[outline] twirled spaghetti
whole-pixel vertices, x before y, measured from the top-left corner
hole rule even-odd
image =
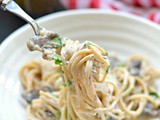
[[[53,56],[54,61],[45,61],[43,60],[39,62],[33,61],[28,63],[21,68],[20,75],[21,81],[25,91],[24,96],[27,100],[29,104],[28,105],[29,119],[46,120],[119,120],[136,119],[140,119],[147,114],[154,118],[160,118],[160,97],[153,84],[156,79],[160,78],[160,71],[153,69],[155,68],[150,67],[146,59],[140,56],[132,56],[128,59],[124,63],[120,61],[114,56],[109,56],[102,48],[95,44],[89,41],[84,41],[86,42],[80,44],[79,41],[68,40],[64,47],[62,47],[60,56]],[[145,111],[148,109],[152,111],[152,112]],[[158,113],[152,114],[153,111]]]

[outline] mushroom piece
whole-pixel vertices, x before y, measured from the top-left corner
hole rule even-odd
[[[38,99],[39,97],[39,93],[41,90],[45,92],[52,92],[54,90],[52,86],[46,85],[48,86],[44,86],[41,88],[36,88],[26,92],[22,94],[23,98],[25,99],[28,104],[31,104],[34,99]]]
[[[135,60],[137,59],[133,60],[129,63],[129,65],[128,69],[131,75],[136,76],[140,76],[142,71],[142,61],[140,60]]]
[[[152,105],[150,104],[152,103],[147,103],[147,104],[144,109],[142,114],[139,116],[137,116],[139,117],[135,119],[138,120],[159,120],[160,116],[160,109],[159,108],[157,109],[153,109]]]
[[[118,57],[114,55],[111,55],[110,57],[109,55],[110,67],[111,65],[110,69],[113,69],[119,65],[122,64],[122,63]]]

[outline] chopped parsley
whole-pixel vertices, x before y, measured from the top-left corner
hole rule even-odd
[[[122,64],[118,64],[118,67],[122,67],[122,68],[127,66],[123,63]]]
[[[151,92],[148,94],[154,97],[157,98],[160,96],[155,92]]]
[[[68,109],[66,109],[65,117],[68,118]]]
[[[59,72],[62,74],[64,74],[64,71],[62,70]]]
[[[89,42],[86,44],[88,48],[90,48],[92,44]]]
[[[128,94],[130,95],[130,94],[134,92],[135,89],[133,87]]]
[[[129,85],[126,85],[126,86],[124,90],[126,91],[129,87]],[[123,79],[123,81],[124,81],[124,80]]]
[[[135,88],[132,88],[131,91],[131,93],[134,92]]]
[[[55,64],[57,65],[61,65],[62,64],[62,60],[61,57],[57,56],[53,56],[54,61],[55,59]]]
[[[56,111],[55,114],[59,119],[61,115],[61,112],[60,111]]]
[[[109,73],[110,65],[109,65],[106,70],[107,75]]]
[[[107,57],[109,55],[107,51],[106,54]]]
[[[61,88],[65,88],[67,86],[65,82],[61,85]]]
[[[59,48],[63,47],[62,38],[60,37],[55,37],[50,40],[55,44],[56,49],[57,48]]]
[[[66,85],[65,81],[61,86],[61,88],[68,87],[66,86],[71,87],[72,85],[72,81],[69,80]]]
[[[68,86],[71,87],[72,85],[72,81],[69,80],[68,82]]]

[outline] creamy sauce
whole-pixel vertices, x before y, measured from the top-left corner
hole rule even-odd
[[[141,84],[136,84],[141,80],[134,78],[136,79],[129,79],[135,76],[143,77],[144,74],[140,73],[146,68],[143,68],[143,64],[141,63],[146,63],[146,62],[143,58],[135,56],[130,59],[127,63],[128,68],[129,72],[121,65],[123,65],[117,58],[113,57],[109,59],[112,64],[113,62],[113,66],[111,63],[111,69],[112,69],[117,66],[117,72],[113,71],[114,74],[108,75],[108,81],[104,84],[99,84],[101,83],[96,81],[98,75],[98,80],[101,81],[99,76],[106,75],[106,67],[108,71],[109,65],[108,58],[103,58],[105,53],[105,51],[96,45],[92,43],[92,48],[90,42],[86,42],[80,45],[78,41],[67,41],[67,44],[66,41],[67,39],[61,37],[57,34],[54,33],[50,31],[42,30],[40,36],[36,36],[30,39],[27,43],[29,50],[34,51],[39,51],[43,53],[43,58],[49,60],[53,60],[53,58],[52,58],[55,54],[59,55],[64,58],[60,62],[65,61],[70,63],[74,63],[73,67],[68,66],[68,63],[64,64],[64,72],[68,78],[66,78],[66,83],[68,86],[70,91],[68,92],[76,92],[77,97],[75,97],[76,102],[77,101],[82,98],[80,96],[79,98],[80,93],[85,93],[86,88],[88,87],[88,83],[93,82],[91,85],[95,84],[95,86],[87,93],[86,93],[90,98],[90,100],[94,100],[89,104],[94,104],[97,108],[101,110],[101,114],[98,114],[97,113],[98,118],[103,118],[100,115],[104,112],[103,114],[106,115],[105,111],[103,111],[103,108],[98,107],[101,106],[101,102],[105,101],[104,97],[101,96],[107,96],[106,93],[114,93],[114,90],[118,90],[121,91],[124,89],[120,89],[116,87],[122,85],[122,80],[120,83],[119,81],[124,79],[129,81],[134,86],[138,88],[134,89],[130,89],[130,85],[124,88],[129,90],[124,90],[123,94],[127,92],[129,93],[125,95],[132,94],[139,95],[140,98],[142,96],[139,94],[143,94],[144,89],[140,89],[144,87],[147,89],[146,84],[142,82],[147,79],[144,79],[141,83]],[[152,107],[149,102],[144,99],[144,101],[138,101],[141,102],[137,104],[134,99],[131,101],[138,105],[139,106],[147,101],[149,103],[144,105],[142,109],[141,115],[139,116],[130,115],[130,119],[135,120],[160,120],[160,111],[159,107],[155,109],[152,109]],[[78,82],[82,84],[81,82],[82,82],[81,78],[83,75],[87,75],[86,76],[84,80],[88,80],[86,86],[87,86],[84,90],[80,92],[80,91],[77,92],[75,88],[68,85],[70,83],[76,83],[76,81],[79,80]],[[122,119],[123,119],[123,113],[121,114],[114,114],[117,118],[117,120]],[[117,101],[116,97],[119,98],[114,94],[110,94],[109,97],[112,97],[113,100]],[[45,114],[52,117],[53,114],[49,111],[45,111]],[[81,58],[88,55],[88,62],[86,62]],[[108,83],[109,82],[114,84],[117,86],[107,86],[106,88],[106,83]],[[87,107],[86,102],[80,104],[81,106],[86,107]],[[106,120],[115,120],[115,118],[110,117],[110,118]],[[74,77],[70,79],[70,74],[71,72]],[[64,92],[63,94],[61,93],[62,96],[69,95]],[[133,76],[130,76],[126,79],[124,78],[130,74]],[[85,117],[89,117],[85,119],[91,119],[90,115]],[[76,65],[80,64],[84,67],[78,66]],[[86,72],[86,74],[83,74],[82,70]],[[156,99],[153,103],[157,104],[157,103]],[[81,73],[82,73],[82,75],[77,73],[77,71]],[[148,100],[150,98],[151,100],[150,96],[147,96]],[[99,92],[96,93],[92,91],[94,91],[94,90]],[[91,77],[87,76],[89,75],[94,75]],[[124,100],[123,104],[127,104]],[[115,112],[117,108],[115,107],[116,109],[112,111]],[[125,115],[129,114],[126,111]],[[98,66],[97,69],[93,67]],[[71,68],[73,68],[76,70],[71,70]],[[76,72],[77,76],[75,78],[75,74]],[[78,111],[71,112],[73,113],[76,112],[78,113]],[[124,109],[125,107],[119,106]],[[129,112],[134,110],[130,109]],[[78,52],[80,53],[78,54],[74,54]],[[93,57],[94,54],[97,57]],[[82,65],[80,62],[84,62]],[[128,99],[124,97],[123,97],[123,99]],[[75,109],[78,106],[74,106]],[[137,112],[138,115],[138,109],[135,113]],[[86,69],[86,66],[90,66],[88,67]],[[135,80],[135,83],[132,81]],[[76,59],[80,59],[79,61]],[[102,69],[98,69],[102,67]],[[81,68],[85,68],[84,70]],[[90,68],[94,68],[93,70]],[[112,75],[114,76],[112,79]],[[94,78],[93,80],[90,78]],[[141,85],[142,83],[145,85]],[[101,92],[101,94],[97,94]],[[30,102],[30,98],[28,101]],[[137,101],[140,99],[136,99]],[[31,113],[35,113],[33,112],[31,111]],[[136,119],[132,118],[136,117]],[[78,51],[83,50],[80,52]],[[71,101],[67,102],[70,103]],[[92,54],[89,53],[92,52]],[[88,99],[88,97],[85,98]],[[61,51],[62,48],[62,53]],[[78,56],[75,55],[80,55]],[[104,78],[106,77],[101,77]],[[43,95],[45,94],[44,92]],[[141,95],[144,96],[146,95]],[[128,98],[130,97],[129,95]],[[100,101],[97,100],[102,100]],[[111,104],[114,105],[116,104]],[[109,105],[108,108],[110,107]],[[68,109],[71,110],[73,109]],[[115,115],[120,115],[118,116]]]
[[[61,42],[62,45],[66,44],[65,43],[66,38],[60,39],[59,38],[60,36],[59,35],[52,32],[53,31],[48,31],[44,29],[43,28],[40,34],[40,36],[35,36],[27,41],[27,46],[30,51],[39,51],[43,53],[43,58],[49,60],[51,60],[53,55],[56,54],[60,54],[61,47],[56,48],[58,47],[57,46],[56,42]],[[54,42],[53,40],[52,42],[53,38],[57,38],[59,41]]]

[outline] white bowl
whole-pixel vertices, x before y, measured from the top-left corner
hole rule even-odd
[[[90,40],[104,47],[108,51],[114,51],[118,53],[122,58],[124,58],[133,54],[139,54],[144,56],[149,59],[153,66],[160,69],[160,64],[159,60],[160,56],[160,30],[159,26],[144,19],[126,14],[111,12],[102,11],[96,10],[77,10],[73,11],[69,11],[61,12],[43,17],[38,20],[38,23],[42,26],[50,30],[52,30],[62,35],[74,40],[77,39],[81,41]],[[33,31],[29,25],[26,25],[16,31],[7,38],[2,44],[0,48],[0,120],[27,120],[27,115],[25,110],[21,103],[21,92],[22,90],[18,75],[19,70],[24,63],[31,59],[40,59],[41,54],[37,52],[29,52],[26,46],[26,40],[33,36]]]

